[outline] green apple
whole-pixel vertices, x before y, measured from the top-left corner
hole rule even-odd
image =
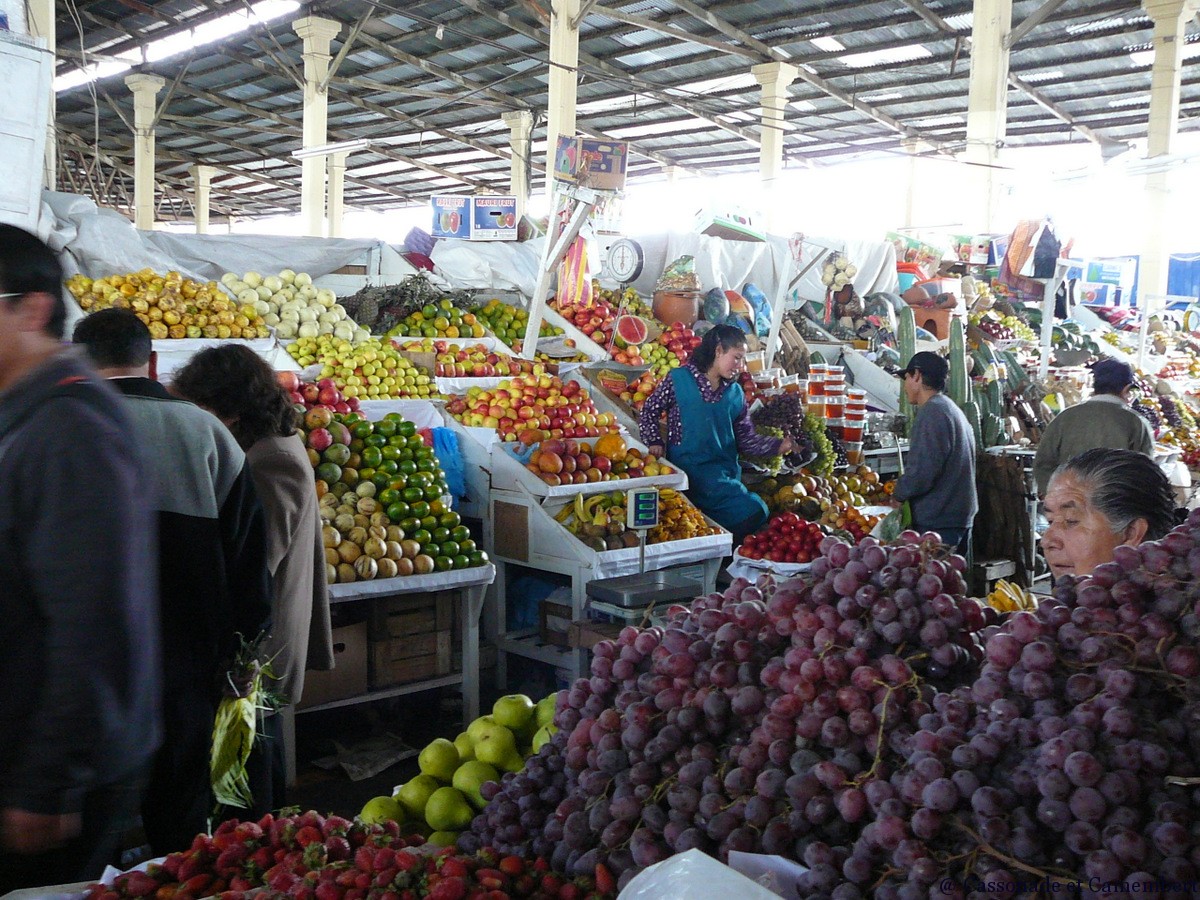
[[[539,729],[553,723],[557,701],[557,691],[544,698],[538,702],[535,708],[535,720]]]
[[[358,817],[367,824],[381,824],[387,821],[394,821],[403,822],[406,817],[404,808],[395,798],[388,796],[377,796],[366,802]]]
[[[399,788],[394,797],[412,818],[423,820],[425,807],[430,797],[440,786],[437,780],[431,776],[424,774],[419,774]]]
[[[467,732],[461,732],[455,739],[453,743],[458,753],[460,764],[474,760],[474,743]]]
[[[441,787],[430,796],[425,809],[426,820],[434,831],[461,831],[469,825],[474,816],[474,812],[461,792],[453,787]]]
[[[483,784],[489,781],[499,782],[500,774],[494,766],[477,760],[472,760],[462,764],[454,774],[452,783],[454,787],[464,794],[475,808],[481,810],[487,805],[480,793],[480,789]]]
[[[506,761],[511,755],[516,753],[516,740],[511,730],[495,723],[487,729],[475,742],[475,752],[477,760],[497,766]]]
[[[421,752],[418,758],[419,767],[422,773],[433,777],[444,783],[449,783],[460,763],[459,751],[454,743],[444,738],[437,738],[425,747]]]
[[[532,720],[534,712],[534,702],[525,694],[505,695],[498,699],[494,705],[492,715],[496,722],[514,731],[521,731]]]

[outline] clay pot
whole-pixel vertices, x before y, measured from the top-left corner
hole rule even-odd
[[[700,313],[700,295],[698,291],[655,291],[653,295],[652,309],[655,317],[667,326],[679,321],[690,327],[698,320]]]

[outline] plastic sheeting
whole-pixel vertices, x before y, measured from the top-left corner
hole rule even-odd
[[[242,273],[249,271],[272,274],[288,268],[319,278],[363,257],[381,243],[376,240],[259,235],[238,235],[188,234],[156,231],[141,234],[143,240],[175,263],[174,269],[196,273],[204,280],[218,280],[227,271]]]
[[[792,277],[794,267],[786,238],[771,236],[766,242],[732,241],[695,233],[640,235],[634,238],[642,246],[644,257],[643,272],[633,285],[644,296],[651,296],[660,275],[671,262],[685,254],[694,256],[696,273],[703,289],[717,287],[739,291],[746,282],[753,282],[771,298],[780,281]]]
[[[477,289],[501,291],[517,291],[526,297],[531,297],[536,289],[544,239],[540,238],[525,242],[473,242],[457,240],[441,240],[435,245],[431,257],[435,265],[435,273],[458,289]]]
[[[673,856],[642,871],[618,894],[618,900],[736,900],[778,900],[778,896],[745,876],[698,850],[693,849]]]
[[[808,263],[814,256],[825,252],[822,247],[842,252],[858,270],[853,280],[854,289],[861,296],[879,292],[898,293],[899,283],[896,267],[896,254],[894,246],[891,242],[859,240],[837,237],[810,236],[804,248],[804,264]],[[824,300],[826,287],[821,280],[823,264],[814,265],[802,278],[795,289],[799,299],[807,301]]]

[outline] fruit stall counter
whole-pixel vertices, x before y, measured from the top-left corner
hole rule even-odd
[[[570,497],[643,487],[663,487],[687,490],[687,476],[677,467],[666,464],[663,472],[644,444],[630,439],[614,436],[619,443],[621,460],[614,462],[604,452],[606,438],[602,437],[593,444],[587,442],[548,440],[535,445],[526,445],[514,442],[493,443],[490,448],[493,490],[511,491],[520,488],[537,497]],[[648,461],[644,468],[623,468],[624,477],[606,481],[596,465],[603,462],[603,472],[610,475],[618,471],[614,466],[625,467],[629,448],[639,452],[638,462]],[[569,462],[570,472],[587,472],[595,479],[580,483],[551,484],[542,476],[553,475],[556,482]],[[534,474],[530,467],[539,468],[540,474]],[[645,471],[645,475],[636,478],[634,473]]]
[[[464,727],[479,715],[479,663],[480,620],[489,586],[496,580],[497,568],[490,564],[445,572],[329,585],[330,603],[337,605],[360,601],[370,605],[372,615],[376,615],[399,599],[410,598],[417,602],[435,593],[452,592],[457,595],[459,620],[461,624],[461,664],[456,671],[378,689],[301,708],[299,714],[362,703],[460,684],[463,700]],[[294,760],[289,760],[289,771],[294,771]]]
[[[620,534],[611,534],[624,520],[624,511],[616,500],[621,482],[611,482],[616,494],[540,499],[523,490],[492,492],[484,544],[497,570],[493,591],[497,599],[494,613],[501,626],[506,622],[507,566],[511,564],[568,576],[571,580],[571,620],[584,619],[590,581],[635,574],[641,566],[641,551],[635,536],[621,525]],[[648,537],[644,553],[645,572],[699,564],[703,572],[697,592],[714,591],[721,560],[732,552],[732,536],[695,509],[683,494],[664,488],[660,495],[669,512],[662,514],[663,530],[654,529]],[[578,677],[587,670],[584,651],[541,645],[535,632],[501,633],[496,641],[501,674],[505,652],[555,664]],[[602,525],[596,525],[605,511],[620,510]],[[581,522],[576,506],[586,504]],[[598,529],[606,536],[601,538],[588,529]]]

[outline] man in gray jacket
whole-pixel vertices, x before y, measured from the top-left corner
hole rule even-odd
[[[1034,462],[1034,473],[1039,494],[1044,495],[1051,477],[1059,465],[1088,450],[1102,448],[1128,450],[1154,456],[1154,437],[1149,422],[1129,407],[1130,395],[1134,387],[1135,375],[1133,367],[1114,359],[1102,359],[1092,367],[1093,395],[1089,400],[1063,411],[1050,422],[1040,440]]]
[[[949,366],[946,360],[934,353],[921,352],[914,355],[903,372],[902,388],[909,400],[919,408],[911,438],[905,473],[897,480],[893,496],[896,501],[909,501],[916,530],[937,532],[948,545],[965,555],[969,550],[972,525],[978,506],[975,478],[975,443],[971,427],[964,414],[944,392]]]

